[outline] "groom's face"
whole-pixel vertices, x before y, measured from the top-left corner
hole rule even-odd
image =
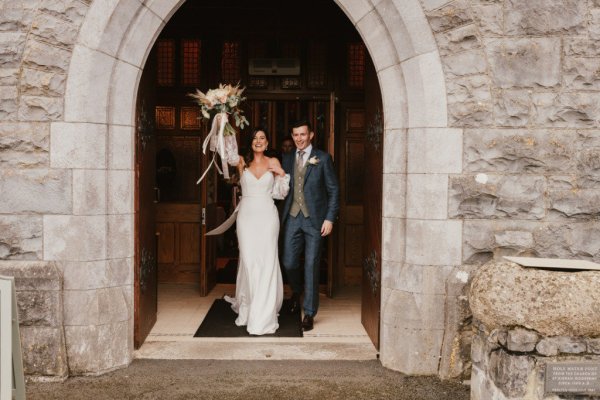
[[[292,137],[296,146],[298,150],[303,150],[307,148],[310,144],[314,136],[314,132],[310,131],[306,125],[301,126],[292,129]]]

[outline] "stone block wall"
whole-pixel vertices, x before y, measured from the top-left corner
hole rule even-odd
[[[600,125],[600,87],[597,75],[600,53],[597,45],[600,4],[592,1],[562,0],[543,1],[485,0],[423,1],[424,8],[439,47],[446,80],[450,126],[463,128],[462,172],[448,178],[448,217],[463,220],[463,263],[480,265],[491,258],[507,254],[600,260],[600,241],[595,239],[598,227],[595,221],[599,213],[595,188],[599,179],[600,135],[597,130]]]
[[[600,249],[596,184],[600,179],[600,83],[597,72],[600,62],[600,1],[589,0],[336,0],[362,35],[376,67],[382,90],[385,123],[382,276],[382,363],[408,373],[461,377],[468,367],[470,313],[465,302],[471,273],[485,261],[507,254],[600,260]],[[132,354],[133,282],[133,125],[136,81],[153,40],[182,0],[13,0],[0,3],[0,260],[53,260],[64,275],[64,317],[66,345],[73,373],[96,373],[127,364]],[[93,311],[83,314],[82,303]],[[109,349],[91,357],[95,349]]]
[[[14,277],[16,290],[24,371],[28,376],[44,379],[58,379],[65,378],[68,374],[67,356],[63,324],[63,284],[62,275],[56,265],[52,262],[24,261],[0,261],[0,275]]]
[[[23,266],[14,260],[51,261],[65,281],[60,287],[60,331],[63,351],[69,356],[60,359],[71,374],[93,374],[127,365],[131,361],[133,328],[133,252],[132,205],[133,201],[131,129],[123,126],[111,128],[111,143],[118,143],[113,152],[107,149],[109,130],[106,124],[79,124],[65,125],[65,99],[70,68],[83,23],[93,0],[11,0],[0,2],[0,259],[12,267]],[[45,346],[51,335],[40,335],[39,330],[31,330],[27,322],[23,328],[25,344]],[[91,91],[76,100],[90,99],[88,107],[107,113],[96,101],[97,96],[108,93],[109,87]],[[68,371],[57,368],[40,371],[28,367],[27,374],[63,376]],[[98,2],[97,7],[103,7],[102,18],[113,19],[110,9],[116,2]],[[132,17],[126,16],[113,22],[126,28]],[[107,236],[113,237],[119,246],[107,248]],[[135,0],[129,4],[143,7],[142,2]],[[106,64],[106,72],[111,73],[112,65]],[[106,171],[109,164],[115,171]],[[100,18],[92,24],[101,23]]]
[[[600,177],[600,114],[598,68],[600,64],[600,52],[595,40],[599,39],[600,3],[593,1],[563,0],[537,0],[529,1],[507,0],[421,0],[438,45],[446,79],[449,126],[463,128],[462,172],[448,177],[448,218],[462,220],[462,263],[479,265],[492,258],[507,254],[600,260],[600,237],[596,220],[600,212],[596,187]]]
[[[600,52],[596,42],[599,37],[600,5],[597,1],[560,0],[420,0],[438,47],[445,78],[449,125],[461,134],[461,171],[448,174],[440,184],[432,179],[419,181],[429,189],[418,189],[437,201],[429,207],[446,214],[437,217],[460,221],[461,263],[473,271],[486,262],[507,255],[572,258],[600,261],[600,229],[597,185],[600,179],[600,113],[598,71]],[[448,359],[445,352],[452,344],[460,346],[453,354],[469,355],[469,342],[461,340],[465,326],[470,324],[470,313],[466,312],[462,320],[446,323],[442,360]],[[435,145],[430,146],[431,158],[448,156],[456,147]],[[456,365],[468,365],[470,359],[466,355]],[[407,199],[411,198],[413,189],[407,187]],[[439,374],[446,376],[441,362]],[[448,309],[447,314],[462,313]]]
[[[486,400],[495,399],[499,400],[520,399],[540,400],[545,399],[573,399],[574,395],[562,394],[545,394],[546,367],[548,363],[563,362],[587,362],[600,363],[600,338],[593,338],[578,336],[554,336],[546,337],[533,330],[525,329],[521,327],[507,328],[499,328],[489,331],[482,325],[478,325],[473,339],[471,356],[473,364],[471,382],[471,400]],[[589,398],[589,396],[580,396],[576,398]]]
[[[573,398],[573,396],[545,395],[545,376],[547,363],[562,361],[587,361],[600,362],[600,291],[600,271],[570,272],[525,268],[509,261],[490,261],[476,271],[470,284],[469,301],[474,321],[474,334],[471,350],[472,367],[471,382],[471,400],[529,399],[533,400]]]
[[[131,361],[133,328],[133,280],[132,178],[132,146],[130,128],[122,126],[111,129],[112,141],[118,144],[107,152],[107,124],[81,124],[65,125],[65,100],[69,70],[82,25],[93,0],[11,0],[0,2],[0,260],[0,264],[8,266],[6,273],[17,277],[28,272],[29,265],[50,266],[62,277],[57,291],[47,292],[43,284],[18,293],[23,317],[21,322],[26,370],[31,375],[93,374],[127,365]],[[49,297],[60,302],[52,321],[31,321],[41,304],[48,305]],[[96,100],[107,89],[88,92],[76,100],[92,99],[89,107],[94,109]],[[111,18],[110,8],[114,2],[98,2],[103,18]],[[114,238],[118,246],[107,248],[108,235]],[[142,8],[142,2],[134,0],[128,3]],[[112,64],[106,64],[106,70],[112,73]],[[115,171],[106,171],[109,164]]]

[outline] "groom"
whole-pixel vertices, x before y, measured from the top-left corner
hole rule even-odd
[[[281,215],[283,230],[283,264],[293,291],[291,301],[290,312],[294,313],[299,309],[301,293],[304,289],[304,317],[301,328],[306,331],[313,329],[313,322],[319,306],[319,280],[320,254],[323,238],[331,233],[334,221],[337,217],[339,209],[339,188],[330,154],[313,147],[311,143],[314,133],[308,120],[300,120],[293,125],[292,137],[297,149],[283,156],[282,166],[286,173],[290,174],[290,192],[285,201]],[[302,284],[302,270],[300,264],[301,251],[304,252],[304,288]]]

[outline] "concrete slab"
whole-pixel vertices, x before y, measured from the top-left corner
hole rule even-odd
[[[63,383],[28,383],[26,388],[28,400],[89,399],[99,400],[128,399],[148,399],[259,400],[272,399],[335,400],[368,399],[393,400],[469,400],[469,387],[456,382],[442,381],[435,377],[410,377],[384,368],[378,361],[247,361],[181,360],[176,361],[162,360],[135,360],[130,367],[97,377],[84,377],[72,378]]]

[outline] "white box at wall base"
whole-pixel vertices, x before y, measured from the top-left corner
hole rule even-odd
[[[579,270],[600,270],[600,264],[585,260],[561,259],[540,258],[530,257],[512,257],[504,256],[504,259],[518,264],[524,267],[526,267],[556,269]]]
[[[19,330],[15,286],[13,277],[0,276],[0,400],[8,400],[12,399],[21,400],[25,400],[25,393],[24,374],[22,361],[21,344]]]

